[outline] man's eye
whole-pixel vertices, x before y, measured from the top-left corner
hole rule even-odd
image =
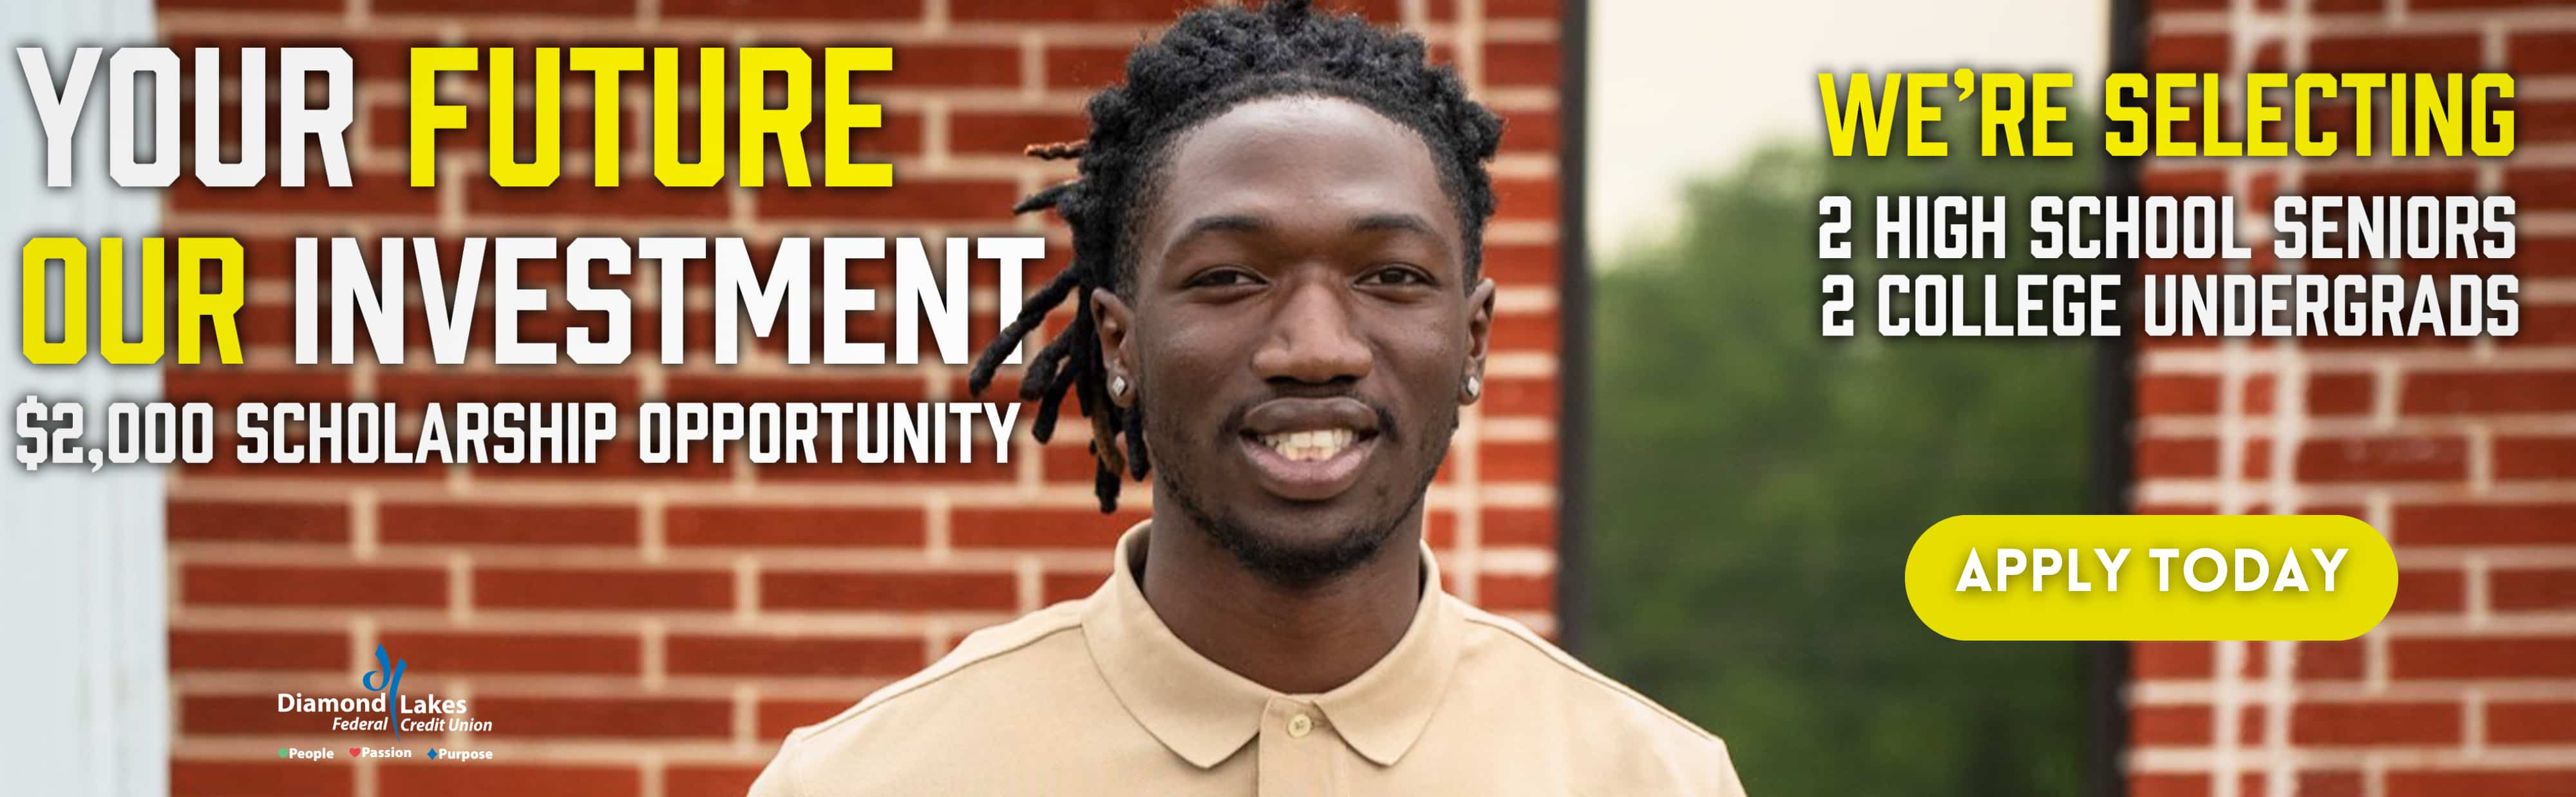
[[[1407,285],[1430,285],[1430,278],[1418,270],[1408,267],[1390,267],[1371,272],[1362,279],[1365,284],[1386,286]]]
[[[1186,284],[1191,287],[1230,287],[1254,284],[1256,281],[1252,275],[1239,269],[1228,268],[1211,271],[1194,277]]]

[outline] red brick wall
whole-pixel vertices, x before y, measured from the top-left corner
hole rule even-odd
[[[1022,440],[1010,465],[848,468],[642,467],[622,448],[597,468],[200,466],[172,473],[169,484],[174,790],[178,795],[739,794],[789,728],[821,718],[939,655],[966,632],[1090,590],[1105,573],[1107,544],[1142,511],[1147,491],[1132,488],[1117,519],[1095,513],[1079,423],[1053,447]],[[168,229],[241,236],[250,250],[249,368],[170,368],[166,392],[183,400],[963,400],[961,369],[789,367],[763,342],[741,367],[713,367],[702,335],[687,366],[658,366],[650,326],[640,328],[635,363],[621,368],[525,367],[431,366],[417,323],[412,366],[287,369],[292,235],[393,235],[470,235],[932,235],[1044,230],[1065,251],[1060,225],[1005,216],[1015,197],[1070,175],[1070,167],[1020,158],[1021,144],[1079,138],[1086,93],[1114,77],[1128,47],[1182,4],[1168,0],[163,0],[158,22],[174,46],[320,44],[349,47],[359,74],[353,189],[172,190]],[[497,189],[478,174],[479,133],[450,133],[438,188],[405,187],[404,47],[415,44],[892,44],[896,70],[862,77],[860,94],[885,105],[885,129],[859,135],[858,148],[896,164],[895,189],[660,189],[644,173],[650,107],[637,95],[625,102],[626,188],[589,189],[589,101],[567,81],[566,177],[555,189]],[[1552,0],[1377,0],[1361,3],[1374,19],[1423,31],[1510,124],[1495,172],[1503,208],[1488,237],[1488,270],[1502,285],[1487,400],[1470,413],[1430,503],[1429,530],[1459,593],[1548,629],[1553,627],[1559,29]],[[274,694],[352,695],[378,644],[410,662],[404,692],[467,698],[493,733],[402,738],[402,747],[493,749],[490,762],[280,762],[278,747],[390,746],[390,736],[327,732],[273,711]],[[480,99],[480,78],[450,86],[451,101]],[[864,340],[884,340],[891,321],[872,315]],[[650,285],[633,283],[647,320]],[[702,287],[692,324],[708,324]]]
[[[2307,270],[2390,268],[2407,274],[2510,271],[2522,279],[2523,332],[2513,339],[2154,341],[2138,357],[2136,499],[2140,512],[2341,513],[2365,519],[2395,542],[2402,578],[2393,614],[2369,635],[2338,643],[2146,643],[2133,646],[2128,782],[2135,797],[2536,795],[2576,793],[2576,264],[2576,169],[2576,74],[2576,4],[2487,0],[2149,1],[2149,68],[2197,71],[2508,71],[2518,76],[2518,148],[2510,159],[2356,159],[2149,163],[2142,183],[2151,192],[2231,192],[2262,202],[2277,193],[2509,193],[2519,200],[2519,257],[2509,262],[2306,263]],[[2160,263],[2154,269],[2285,268],[2259,255],[2255,264]]]

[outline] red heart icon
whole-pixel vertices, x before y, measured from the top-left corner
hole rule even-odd
[[[361,748],[352,747],[354,748],[349,748],[349,755],[354,758],[359,756]]]

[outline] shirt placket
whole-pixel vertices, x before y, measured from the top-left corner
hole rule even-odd
[[[1273,697],[1266,704],[1257,744],[1258,764],[1258,794],[1267,797],[1338,795],[1346,793],[1336,775],[1334,755],[1340,742],[1335,732],[1326,724],[1323,713],[1313,704],[1285,697]]]

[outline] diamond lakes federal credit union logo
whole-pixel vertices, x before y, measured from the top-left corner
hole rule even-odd
[[[369,697],[308,696],[301,693],[278,693],[278,712],[287,713],[332,714],[332,731],[391,732],[397,740],[404,730],[435,733],[456,732],[490,732],[494,723],[470,717],[466,698],[442,698],[434,692],[420,697],[405,697],[400,687],[408,667],[406,661],[393,656],[381,643],[375,649],[376,668],[360,674],[359,684],[374,695]]]
[[[387,723],[399,741],[401,726],[400,716],[401,706],[399,683],[408,663],[400,659],[390,659],[386,647],[380,643],[374,650],[379,669],[363,673],[360,680],[363,688],[383,695],[387,713]]]

